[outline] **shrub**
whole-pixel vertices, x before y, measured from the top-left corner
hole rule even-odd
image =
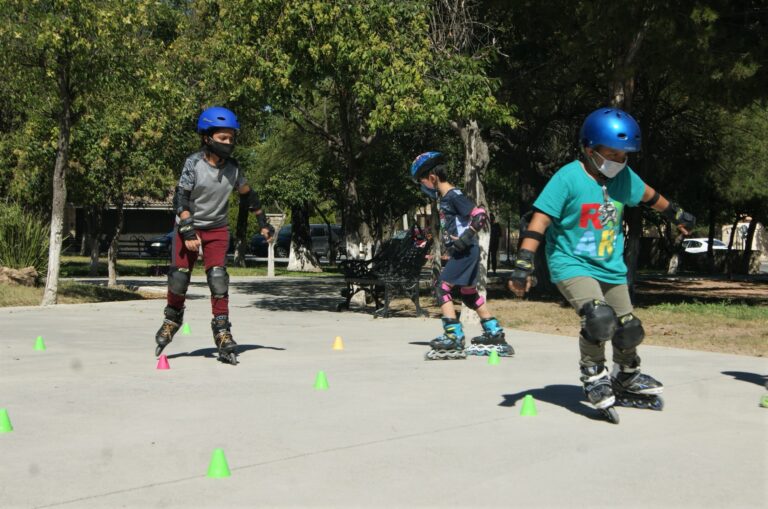
[[[18,269],[33,266],[38,273],[38,279],[44,278],[47,272],[50,225],[39,216],[23,209],[19,204],[11,202],[0,202],[0,266]]]

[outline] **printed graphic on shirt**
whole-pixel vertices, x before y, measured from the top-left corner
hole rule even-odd
[[[624,204],[612,200],[604,203],[590,203],[581,205],[581,212],[578,224],[579,228],[584,230],[573,251],[577,255],[587,256],[596,259],[603,259],[612,255],[615,250],[618,233],[621,224],[620,220]],[[610,212],[606,213],[609,208]]]
[[[441,229],[441,237],[444,246],[449,247],[453,244],[453,237],[460,237],[469,226],[470,222],[470,214],[475,206],[473,202],[457,188],[454,188],[449,191],[440,199],[439,206],[439,214]]]

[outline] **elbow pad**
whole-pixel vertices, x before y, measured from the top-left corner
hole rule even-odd
[[[187,211],[191,212],[190,197],[191,199],[191,191],[187,190],[180,186],[175,187],[175,192],[173,200],[173,205],[174,211],[176,215],[180,215],[182,211]]]
[[[253,211],[261,209],[261,203],[256,193],[251,189],[249,193],[240,195],[240,207],[246,207],[250,210]]]
[[[470,214],[470,224],[471,228],[478,232],[486,227],[488,217],[485,210],[481,208],[474,208]]]

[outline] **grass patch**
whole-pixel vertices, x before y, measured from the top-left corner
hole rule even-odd
[[[159,265],[163,266],[167,263],[151,259],[118,259],[117,264],[117,270],[118,276],[138,277],[146,277],[154,273],[153,267]],[[90,261],[89,257],[73,256],[64,256],[61,261],[60,276],[64,278],[73,277],[90,277]],[[248,262],[252,265],[244,267],[228,266],[227,271],[232,276],[267,276],[267,262]],[[340,268],[323,266],[323,272],[315,273],[288,271],[283,267],[275,266],[275,276],[304,277],[323,277],[340,274]],[[96,277],[106,277],[108,273],[106,261],[99,261]],[[194,274],[205,274],[203,262],[197,262],[194,268]]]
[[[82,283],[61,281],[58,287],[58,302],[67,304],[72,303],[85,303],[114,301],[137,300],[149,298],[162,298],[166,296],[140,293],[122,286],[108,287]],[[0,307],[15,306],[36,306],[41,303],[44,287],[30,287],[0,284]]]

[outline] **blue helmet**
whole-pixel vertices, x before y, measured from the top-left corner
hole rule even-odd
[[[410,171],[412,179],[416,182],[419,182],[420,178],[436,166],[445,162],[445,159],[442,153],[433,151],[423,153],[416,157],[411,166]]]
[[[582,147],[587,147],[591,148],[599,145],[627,152],[638,152],[641,148],[641,133],[639,125],[631,115],[619,109],[606,107],[595,110],[587,116],[582,125],[579,136]]]
[[[206,134],[212,129],[219,129],[224,128],[239,129],[240,127],[236,115],[230,110],[223,107],[216,106],[205,109],[198,118],[197,127],[198,134]]]

